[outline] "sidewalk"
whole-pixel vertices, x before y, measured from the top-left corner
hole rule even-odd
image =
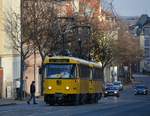
[[[7,99],[0,99],[0,106],[4,106],[13,105],[26,103],[26,101],[25,100],[21,100]]]
[[[21,100],[7,99],[0,99],[0,106],[4,106],[13,105],[22,104],[26,104],[27,103],[27,99]],[[43,101],[43,97],[40,97],[36,98],[37,102],[39,102]]]

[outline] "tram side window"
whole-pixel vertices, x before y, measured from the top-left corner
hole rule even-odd
[[[88,66],[84,65],[79,65],[79,77],[82,78],[90,78],[90,68]]]
[[[100,79],[101,81],[102,77],[102,70],[98,68],[94,68],[93,71],[93,79],[98,80],[96,79]]]

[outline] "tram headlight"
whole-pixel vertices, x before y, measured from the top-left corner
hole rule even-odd
[[[51,90],[52,88],[52,86],[48,86],[48,89]]]
[[[68,86],[66,86],[65,89],[68,90],[71,88]]]

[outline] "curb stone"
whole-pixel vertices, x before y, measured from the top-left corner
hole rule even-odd
[[[16,105],[16,103],[8,103],[4,104],[0,104],[0,106],[5,106]]]

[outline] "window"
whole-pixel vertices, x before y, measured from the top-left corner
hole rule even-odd
[[[77,76],[75,74],[76,70],[75,72],[76,68],[76,65],[72,64],[49,64],[45,66],[45,73],[47,78],[61,78],[59,79],[64,78],[74,78]]]
[[[150,37],[149,39],[145,39],[145,46],[150,46]]]
[[[150,68],[150,60],[146,59],[144,62],[144,69],[148,71]]]
[[[85,16],[91,16],[92,15],[94,10],[88,6],[86,6],[85,11]]]
[[[101,79],[102,81],[102,70],[99,68],[94,68],[93,71],[93,77],[94,81],[96,79]]]
[[[150,27],[146,27],[143,29],[144,35],[150,35]]]
[[[86,78],[90,79],[90,67],[86,65],[79,65],[79,77],[82,78]]]
[[[149,48],[145,48],[145,49],[144,53],[145,57],[150,57],[150,53]]]

